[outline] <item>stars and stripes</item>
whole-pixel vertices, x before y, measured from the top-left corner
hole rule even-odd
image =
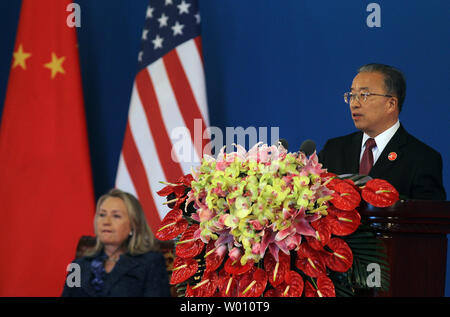
[[[199,163],[208,140],[205,130],[209,126],[200,34],[200,16],[196,0],[151,0],[145,12],[145,23],[142,33],[142,47],[138,55],[138,70],[133,87],[125,136],[116,179],[116,187],[136,195],[142,204],[149,223],[154,233],[161,220],[169,210],[164,204],[165,199],[155,193],[163,187],[160,181],[173,182],[182,175],[190,173],[192,166]],[[179,135],[179,131],[187,133],[185,138]],[[179,153],[180,141],[182,149],[185,153]],[[190,154],[186,160],[186,153]]]

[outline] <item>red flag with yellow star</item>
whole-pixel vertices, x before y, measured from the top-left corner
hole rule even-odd
[[[66,10],[71,1],[59,0],[36,1],[32,0],[23,0],[0,130],[0,296],[59,296],[64,286],[67,266],[73,261],[79,236],[93,234],[93,219],[95,207],[81,79],[76,36],[76,29],[68,26],[67,18],[70,13]]]

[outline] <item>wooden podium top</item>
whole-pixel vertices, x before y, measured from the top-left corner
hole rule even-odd
[[[450,234],[450,201],[437,201],[415,200],[410,200],[406,201],[399,201],[391,207],[383,208],[379,208],[362,201],[359,211],[364,221],[374,229],[378,232],[428,233],[432,234],[436,233],[445,234]]]

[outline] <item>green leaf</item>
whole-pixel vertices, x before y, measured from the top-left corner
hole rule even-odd
[[[365,255],[361,254],[358,254],[357,256],[362,262],[367,264],[374,263],[383,264],[387,266],[389,266],[389,264],[384,260],[374,256]]]
[[[349,286],[345,286],[339,283],[334,283],[335,287],[336,296],[339,297],[352,297],[354,296],[354,292],[353,291]]]

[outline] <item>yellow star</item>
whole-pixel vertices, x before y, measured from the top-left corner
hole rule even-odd
[[[62,66],[63,61],[64,63],[65,58],[64,56],[59,58],[57,57],[55,53],[52,52],[52,61],[44,65],[45,67],[50,69],[51,71],[51,77],[53,80],[57,73],[61,73],[64,74],[65,72]]]
[[[26,59],[30,57],[31,55],[31,53],[27,53],[23,51],[23,48],[21,43],[17,51],[13,53],[14,60],[12,68],[19,66],[26,70]]]

